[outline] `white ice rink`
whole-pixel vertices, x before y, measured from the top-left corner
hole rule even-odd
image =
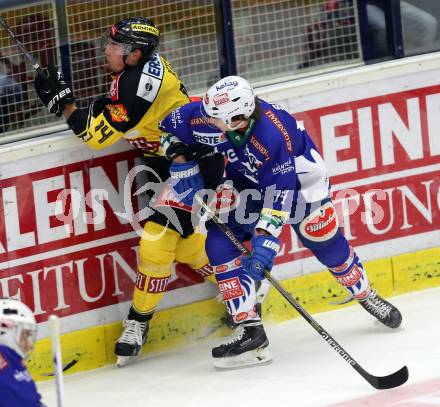
[[[212,346],[219,343],[219,339],[174,351],[146,357],[129,366],[121,369],[111,366],[88,372],[65,377],[65,407],[141,407],[239,406],[266,407],[321,407],[328,406],[417,407],[440,406],[440,287],[391,298],[392,302],[399,307],[403,315],[403,326],[397,330],[391,330],[381,326],[358,305],[336,311],[313,315],[315,319],[342,345],[361,366],[373,375],[387,375],[407,364],[409,371],[409,381],[399,388],[379,391],[373,388],[325,342],[309,324],[301,318],[281,324],[266,327],[274,360],[270,365],[227,371],[217,371],[212,367],[210,353]],[[38,385],[47,407],[56,407],[54,382],[45,382]]]

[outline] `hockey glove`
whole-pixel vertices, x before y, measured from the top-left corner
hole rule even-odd
[[[89,108],[91,112],[93,117],[97,117],[98,115],[104,111],[105,106],[110,104],[112,103],[112,99],[108,97],[104,96],[102,97],[96,98],[89,106]]]
[[[170,167],[171,178],[174,180],[173,187],[179,201],[187,205],[192,206],[195,194],[204,188],[203,178],[195,161],[192,160],[185,163],[179,163],[173,162]]]
[[[255,280],[259,281],[264,279],[264,271],[272,269],[273,261],[277,254],[280,248],[279,239],[270,235],[261,235],[253,237],[251,242],[253,247],[251,255],[243,257],[241,261],[243,269]]]
[[[64,80],[62,73],[58,71],[56,67],[50,64],[48,67],[40,71],[35,78],[34,85],[36,92],[43,104],[48,108],[49,112],[54,114],[59,117],[62,115],[65,105],[75,102],[75,99],[70,88]]]

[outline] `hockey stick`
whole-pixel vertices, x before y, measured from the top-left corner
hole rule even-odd
[[[0,17],[0,25],[4,28],[11,38],[15,42],[17,46],[23,54],[28,61],[33,67],[37,73],[40,73],[41,69],[40,65],[36,62],[35,58],[30,54],[24,46],[22,42],[17,38],[15,34],[10,28],[5,19],[1,16]]]
[[[73,360],[63,365],[62,370],[64,372],[68,370],[74,366],[78,363],[78,360],[76,359],[71,359]],[[52,372],[45,372],[41,373],[41,376],[45,376],[49,377],[57,375],[55,371]]]
[[[63,405],[64,382],[63,381],[63,370],[61,354],[60,339],[60,335],[59,318],[55,315],[51,315],[49,318],[50,328],[52,343],[52,350],[55,373],[56,394],[57,398],[57,407],[62,407]]]
[[[388,389],[400,386],[406,382],[408,378],[408,368],[405,366],[399,370],[387,376],[376,376],[372,375],[362,368],[328,332],[290,295],[271,274],[269,271],[265,270],[264,275],[272,285],[296,310],[342,358],[348,363],[368,382],[377,389]],[[240,240],[234,234],[229,227],[222,222],[215,213],[203,200],[197,193],[195,196],[197,201],[207,214],[216,224],[220,229],[239,250],[245,255],[249,255],[250,251],[244,247]]]

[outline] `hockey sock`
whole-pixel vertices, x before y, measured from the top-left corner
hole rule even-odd
[[[359,258],[351,246],[350,247],[349,255],[347,260],[338,266],[329,268],[330,271],[344,288],[356,299],[359,300],[365,299],[369,294],[371,290],[369,284],[367,275]]]

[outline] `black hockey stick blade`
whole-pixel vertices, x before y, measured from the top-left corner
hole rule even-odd
[[[63,373],[64,372],[68,370],[78,363],[78,360],[74,359],[73,360],[69,362],[64,365],[62,371],[63,369]],[[55,372],[45,372],[47,373],[42,373],[41,376],[55,376]]]
[[[370,374],[363,369],[358,365],[353,366],[371,385],[377,389],[381,390],[394,388],[400,386],[405,383],[408,379],[408,375],[409,375],[407,366],[402,367],[401,369],[389,375],[385,376],[375,376]]]

